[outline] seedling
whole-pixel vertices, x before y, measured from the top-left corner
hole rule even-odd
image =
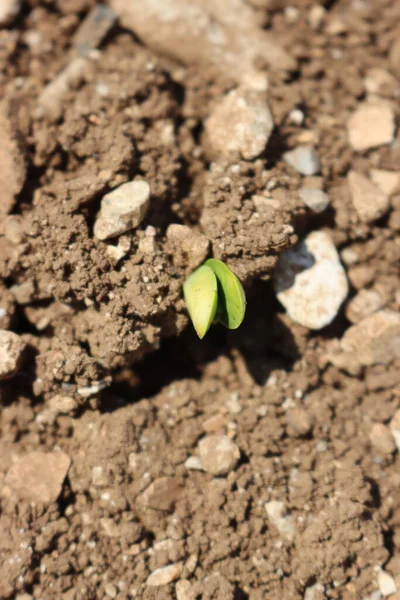
[[[184,296],[188,311],[196,331],[200,339],[204,337],[213,322],[219,322],[229,329],[237,329],[244,319],[246,304],[245,294],[242,286],[236,275],[221,261],[217,259],[208,259],[205,263],[194,271],[186,280],[183,287]]]

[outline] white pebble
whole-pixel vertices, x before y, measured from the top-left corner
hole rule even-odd
[[[273,117],[263,93],[252,90],[239,88],[230,92],[217,104],[212,113],[205,122],[205,129],[212,151],[219,156],[239,155],[245,159],[252,159],[261,154],[266,146],[272,132],[274,125]]]
[[[150,192],[149,184],[145,181],[138,180],[125,183],[110,192],[103,197],[101,204],[101,208],[96,220],[94,227],[94,236],[101,240],[105,240],[117,236],[130,230],[138,226],[143,220],[149,206]]]
[[[171,564],[157,569],[150,574],[147,580],[147,585],[153,587],[165,585],[177,580],[180,576],[182,571],[182,563],[175,564]]]
[[[321,213],[329,206],[330,200],[328,195],[324,192],[322,190],[304,187],[300,189],[299,194],[300,197],[303,201],[313,212],[317,213]]]
[[[306,176],[310,176],[315,175],[319,172],[321,167],[319,158],[317,152],[313,147],[305,146],[300,146],[283,154],[284,161],[299,173]]]
[[[340,262],[338,253],[329,235],[323,232],[315,231],[308,235],[302,242],[282,253],[273,273],[273,285],[278,298],[294,321],[311,329],[320,329],[333,321],[348,293],[348,284],[345,272]]]
[[[386,104],[376,104],[362,103],[350,117],[347,124],[350,146],[356,151],[361,152],[376,147],[389,144],[393,141],[395,130],[395,124],[394,113],[391,107]]]
[[[395,580],[391,575],[383,570],[379,570],[377,578],[377,583],[380,591],[384,597],[389,596],[396,593],[397,589]]]
[[[227,474],[234,469],[240,457],[240,451],[237,445],[228,437],[224,435],[209,435],[200,440],[198,448],[202,467],[208,472],[217,476],[222,476]]]

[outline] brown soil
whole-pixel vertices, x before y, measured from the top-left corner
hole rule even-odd
[[[276,69],[261,63],[269,79],[268,96],[276,126],[265,153],[254,161],[211,161],[202,125],[220,97],[234,85],[234,76],[211,65],[179,64],[175,55],[148,46],[116,22],[48,118],[37,109],[41,92],[74,58],[73,38],[94,0],[27,0],[14,25],[0,31],[0,117],[12,131],[1,161],[11,160],[16,182],[0,178],[5,200],[0,208],[0,327],[19,333],[27,344],[20,373],[1,384],[0,445],[0,598],[84,600],[102,598],[237,600],[363,599],[374,593],[380,566],[395,578],[400,594],[400,452],[383,452],[370,443],[373,425],[389,423],[400,406],[400,361],[350,371],[331,365],[325,355],[350,325],[342,310],[331,326],[314,333],[292,322],[274,297],[269,278],[281,252],[311,230],[328,230],[338,248],[355,250],[360,260],[348,269],[353,294],[366,285],[382,290],[386,307],[399,311],[398,287],[400,199],[394,195],[390,214],[369,226],[358,222],[350,203],[345,177],[350,168],[367,173],[370,168],[399,169],[400,141],[362,154],[350,150],[345,122],[365,96],[364,76],[372,66],[389,70],[388,54],[399,34],[400,8],[396,0],[328,1],[322,24],[315,30],[308,21],[312,2],[295,0],[289,5],[300,10],[293,24],[283,2],[249,0],[259,28],[268,28],[295,61],[296,68]],[[181,297],[182,283],[191,268],[165,234],[170,223],[182,223],[207,236],[213,255],[227,262],[245,284],[248,300],[247,320],[234,334],[215,326],[203,341],[196,340]],[[130,249],[118,264],[110,258],[106,244],[91,235],[103,193],[135,177],[147,179],[152,191],[150,212],[133,236]],[[41,502],[15,492],[9,474],[18,459],[36,451],[62,450],[72,462],[54,498]],[[316,145],[321,160],[323,182],[332,206],[323,215],[311,215],[297,195],[302,179],[282,161],[283,151],[304,142]],[[240,448],[240,459],[228,475],[220,477],[185,466],[205,434],[226,434]],[[265,503],[281,501],[293,530],[287,535],[268,518]],[[280,208],[268,208],[255,219],[253,198],[267,187],[280,199]],[[179,564],[179,575],[173,582],[153,587],[146,582],[156,568]],[[60,395],[74,399],[69,410],[51,412],[51,400]],[[142,251],[147,226],[154,226],[156,247],[152,253]],[[300,128],[287,117],[296,106],[304,110],[305,122]],[[392,75],[397,77],[397,88],[384,91],[388,100],[398,99],[400,73],[392,61]],[[339,17],[345,25],[343,31],[331,32]]]

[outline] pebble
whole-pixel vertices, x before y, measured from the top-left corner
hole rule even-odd
[[[107,582],[104,587],[105,592],[107,596],[112,598],[116,598],[118,591],[116,587],[110,582]]]
[[[0,27],[10,26],[14,20],[17,16],[20,11],[22,4],[22,0],[0,0]]]
[[[152,587],[166,585],[172,582],[177,580],[180,576],[182,571],[182,563],[177,563],[175,564],[171,564],[157,569],[150,574],[147,580],[147,585]]]
[[[23,354],[26,345],[19,335],[16,334],[7,330],[0,330],[0,380],[11,378],[13,376],[18,373],[21,365]]]
[[[370,176],[373,182],[380,188],[382,192],[388,196],[390,196],[400,188],[400,172],[397,172],[379,169],[370,169]]]
[[[195,232],[193,229],[187,226],[179,224],[171,224],[167,229],[166,234],[168,240],[187,256],[186,261],[191,269],[195,268],[204,262],[207,257],[209,252],[210,242],[203,234]]]
[[[191,587],[191,585],[190,581],[186,580],[181,580],[179,581],[178,581],[175,588],[176,596],[176,600],[190,600],[189,592]]]
[[[373,426],[369,436],[371,443],[377,451],[381,454],[385,456],[390,455],[395,452],[396,448],[390,428],[381,423],[375,423]]]
[[[285,162],[299,173],[306,176],[310,176],[315,175],[319,172],[321,167],[319,157],[314,147],[307,146],[300,146],[283,154],[283,158]]]
[[[72,412],[76,409],[78,405],[77,401],[73,398],[68,396],[56,395],[49,400],[49,406],[50,410],[51,410],[57,414],[68,414]]]
[[[108,244],[106,249],[107,253],[113,262],[117,263],[123,258],[127,255],[131,248],[132,239],[130,235],[121,235],[118,239],[117,245]],[[153,241],[153,238],[144,238],[144,240],[148,241]],[[144,248],[140,248],[140,242],[144,242],[140,239],[139,245],[139,249],[141,252]]]
[[[353,204],[360,220],[364,223],[370,223],[382,217],[389,209],[390,205],[389,198],[381,189],[365,176],[355,171],[350,171],[348,175],[348,180]]]
[[[391,71],[399,77],[400,77],[400,37],[396,37],[390,48],[389,53],[389,64]]]
[[[303,600],[321,600],[326,597],[324,593],[325,592],[325,588],[322,584],[318,583],[315,584],[305,589],[304,593]]]
[[[140,180],[135,180],[121,185],[104,196],[101,203],[101,208],[96,220],[94,227],[94,234],[98,239],[103,240],[115,237],[139,226],[143,220],[149,206],[150,192],[150,186],[146,181]]]
[[[387,104],[376,104],[362,103],[350,117],[347,124],[350,145],[356,151],[361,152],[366,150],[384,145],[389,144],[393,141],[395,130],[395,122],[393,110]]]
[[[305,120],[305,116],[303,112],[299,109],[293,109],[288,115],[288,120],[292,123],[296,125],[301,126]]]
[[[317,189],[303,187],[299,191],[299,196],[303,201],[313,212],[318,213],[322,213],[329,205],[330,201],[329,197],[326,193],[321,190]]]
[[[38,451],[33,451],[21,458],[11,467],[6,476],[5,483],[18,494],[19,497],[29,501],[48,505],[56,501],[61,492],[63,484],[71,463],[69,456],[63,452],[51,452],[47,453]]]
[[[294,437],[301,437],[305,436],[309,434],[312,428],[313,422],[309,414],[305,409],[300,407],[295,407],[297,408],[289,409],[286,413],[286,419],[288,427],[288,432],[289,436]]]
[[[396,446],[399,451],[400,451],[400,409],[395,412],[395,413],[389,425]]]
[[[389,596],[396,593],[397,589],[395,580],[390,574],[381,569],[380,569],[377,576],[377,582],[379,589],[381,593],[384,597]]]
[[[308,15],[308,21],[313,30],[319,30],[326,14],[326,9],[322,5],[318,4],[314,4],[310,9]]]
[[[265,148],[272,132],[274,125],[273,117],[263,94],[252,90],[238,88],[230,92],[217,104],[205,123],[206,136],[211,148],[212,152],[218,156],[240,155],[244,159],[250,160],[260,155]]]
[[[240,451],[237,445],[228,437],[224,435],[210,435],[201,439],[198,446],[201,463],[204,469],[208,472],[216,476],[222,476],[227,474],[234,469],[240,457]]]
[[[143,502],[146,507],[161,511],[170,512],[174,509],[175,504],[182,490],[182,488],[176,478],[168,477],[161,477],[152,482],[148,488],[144,492],[141,497]]]
[[[340,344],[342,351],[354,354],[359,363],[365,366],[376,364],[387,364],[396,359],[400,359],[400,314],[391,310],[380,310],[367,317],[347,330],[341,340]]]
[[[273,278],[274,289],[279,300],[286,309],[290,317],[296,322],[311,329],[320,329],[333,321],[348,293],[348,284],[345,272],[340,262],[339,256],[330,236],[324,232],[316,231],[311,233],[301,242],[282,253],[274,271]]]
[[[189,456],[186,460],[184,464],[187,469],[190,470],[197,470],[204,471],[201,461],[199,457],[195,456]]]
[[[396,80],[390,72],[386,70],[379,67],[373,67],[367,71],[364,80],[364,86],[366,90],[369,94],[380,94],[386,88],[395,88],[397,84]]]
[[[361,289],[348,304],[345,311],[346,316],[350,322],[354,324],[357,323],[371,314],[382,308],[383,302],[383,298],[377,291],[368,289]]]
[[[289,539],[293,539],[295,531],[294,521],[292,517],[286,514],[286,509],[284,503],[276,500],[272,500],[264,505],[266,511],[269,518],[279,531],[282,534]]]

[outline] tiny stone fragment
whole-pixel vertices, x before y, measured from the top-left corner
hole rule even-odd
[[[393,437],[389,428],[381,423],[375,423],[372,428],[370,435],[370,439],[371,443],[378,452],[384,456],[392,454],[396,449],[395,443]]]
[[[209,435],[200,440],[198,448],[202,467],[208,472],[216,476],[222,476],[227,474],[234,469],[240,457],[240,451],[237,445],[228,437],[224,435]]]
[[[19,497],[30,501],[48,505],[56,501],[61,492],[64,480],[67,474],[71,461],[69,457],[63,452],[52,452],[48,453],[37,451],[33,451],[17,461],[10,469],[7,474],[5,480],[6,484],[17,493]]]
[[[22,4],[22,0],[0,0],[0,27],[10,26],[17,16],[20,11]]]
[[[94,227],[94,236],[101,240],[105,240],[122,234],[134,228],[138,227],[143,220],[149,206],[150,192],[150,186],[146,181],[136,180],[124,184],[113,190],[104,196],[101,203],[101,208],[96,220]]]
[[[360,219],[364,223],[369,223],[374,221],[383,216],[388,210],[390,205],[388,196],[384,192],[365,176],[355,171],[350,171],[348,175],[348,181],[354,206]]]
[[[319,158],[317,152],[313,147],[305,146],[300,146],[292,150],[284,153],[283,158],[285,162],[299,173],[306,176],[310,176],[315,175],[319,172],[321,167]]]
[[[361,289],[356,295],[348,304],[345,312],[346,316],[351,323],[356,323],[373,313],[382,308],[383,302],[382,296],[377,291],[373,290]]]
[[[350,117],[347,124],[350,145],[356,151],[360,152],[391,143],[393,139],[395,131],[395,123],[393,110],[387,104],[374,104],[362,103]]]
[[[305,436],[309,434],[312,428],[313,423],[311,418],[308,412],[303,408],[299,407],[297,408],[289,409],[286,414],[286,419],[288,426],[288,432],[290,436],[296,437],[300,437]]]
[[[72,412],[77,408],[78,404],[74,398],[66,396],[56,395],[49,400],[49,408],[53,411],[58,414],[68,414]]]
[[[175,589],[176,595],[176,600],[190,600],[189,592],[191,587],[191,585],[190,581],[184,579],[177,582]]]
[[[182,490],[182,489],[177,479],[169,477],[161,477],[152,482],[142,495],[142,500],[144,505],[155,510],[170,512],[174,509],[175,504]]]
[[[395,412],[395,413],[391,421],[389,426],[396,446],[399,452],[400,450],[400,409]]]
[[[189,470],[200,470],[200,471],[204,470],[201,461],[199,457],[195,456],[189,456],[184,463],[186,468]]]
[[[81,55],[86,56],[90,50],[97,48],[116,21],[117,15],[108,7],[102,4],[93,7],[91,11],[87,15],[74,36],[73,43],[74,47],[78,50]]]
[[[177,580],[180,576],[182,571],[182,563],[177,563],[175,564],[171,564],[157,569],[150,574],[146,582],[148,586],[159,586],[166,585],[172,582]]]
[[[321,190],[309,188],[300,188],[299,195],[304,202],[313,212],[318,213],[322,213],[329,205],[330,201],[329,197],[326,193]]]
[[[380,568],[377,578],[377,583],[380,591],[383,596],[386,597],[396,593],[397,591],[396,583],[393,577],[388,573]]]
[[[281,254],[273,275],[273,285],[279,301],[283,304],[291,318],[296,322],[311,329],[320,329],[333,321],[348,293],[348,284],[345,272],[340,262],[338,253],[329,235],[319,231],[315,231],[310,234],[300,243]]]
[[[366,366],[376,364],[387,364],[394,360],[399,359],[400,355],[400,314],[391,310],[380,310],[367,317],[355,325],[351,326],[345,333],[341,341],[341,347],[343,351],[353,354],[361,364]]]
[[[236,89],[227,94],[215,108],[205,123],[206,136],[214,153],[220,156],[239,155],[245,159],[250,160],[261,154],[266,146],[272,132],[274,125],[273,117],[263,94],[248,90]]]
[[[271,522],[275,525],[279,532],[289,539],[293,539],[295,531],[294,523],[293,519],[290,515],[286,515],[286,509],[284,503],[280,501],[273,500],[265,504],[265,509]]]
[[[21,365],[23,353],[26,345],[24,341],[16,334],[10,331],[4,330],[0,330],[0,380],[7,379],[15,375],[18,371]]]
[[[379,169],[371,169],[370,174],[372,181],[380,188],[382,192],[388,196],[390,196],[397,191],[400,190],[400,172],[397,172]]]

